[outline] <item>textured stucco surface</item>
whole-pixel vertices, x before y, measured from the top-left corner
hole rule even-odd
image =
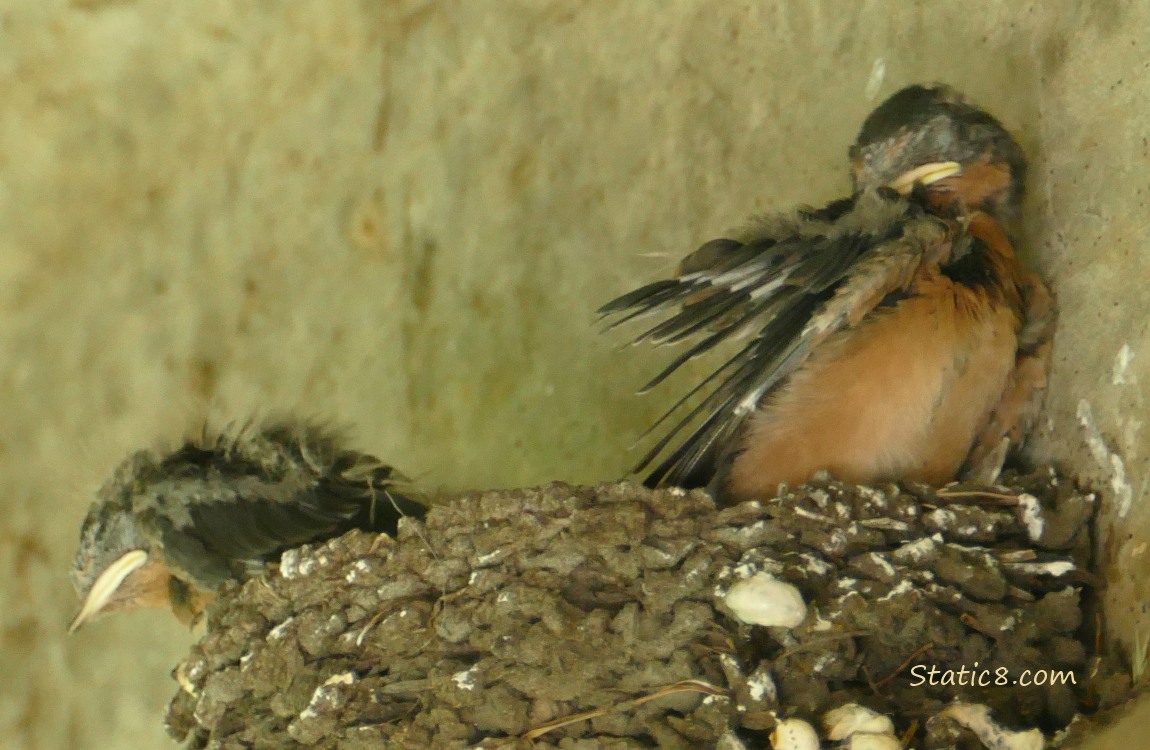
[[[590,310],[754,211],[828,199],[846,190],[845,148],[874,100],[913,80],[948,80],[1001,116],[1033,156],[1033,177],[1027,213],[1030,255],[1051,277],[1063,308],[1047,427],[1036,448],[1098,478],[1111,492],[1106,548],[1116,562],[1109,597],[1119,631],[1129,637],[1146,598],[1150,507],[1144,500],[1150,447],[1141,428],[1150,374],[1145,236],[1150,85],[1150,8],[1138,3],[981,3],[596,1],[426,3],[301,0],[292,3],[129,0],[1,0],[0,10],[0,300],[0,512],[0,736],[5,747],[166,747],[159,715],[172,686],[166,673],[190,640],[177,623],[157,612],[100,622],[69,640],[62,633],[75,601],[65,575],[80,520],[98,482],[129,449],[180,432],[193,416],[295,408],[355,423],[361,444],[435,486],[455,487],[591,481],[620,475],[634,455],[623,450],[676,390],[637,400],[628,394],[658,360],[596,335]]]

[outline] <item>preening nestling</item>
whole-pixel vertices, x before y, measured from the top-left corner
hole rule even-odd
[[[655,387],[684,363],[732,341],[743,344],[663,417],[675,419],[635,470],[654,465],[647,481],[649,485],[708,486],[722,499],[736,500],[774,493],[778,483],[802,484],[822,469],[845,481],[915,480],[938,485],[962,476],[987,482],[996,477],[1007,452],[1023,441],[1036,416],[1044,388],[1056,313],[1048,289],[1018,261],[1012,236],[1023,188],[1025,158],[1018,144],[999,122],[948,87],[911,86],[894,94],[867,117],[850,152],[854,194],[824,207],[761,220],[732,238],[709,241],[681,262],[676,276],[644,286],[605,305],[599,313],[617,317],[612,327],[637,319],[662,318],[634,341],[683,349],[643,390]]]
[[[69,628],[71,632],[101,614],[147,607],[170,606],[183,621],[193,620],[223,584],[258,575],[285,550],[358,528],[394,534],[401,515],[422,516],[426,507],[396,492],[402,478],[394,469],[365,454],[346,448],[340,435],[316,424],[282,419],[248,427],[231,434],[205,432],[170,452],[140,451],[126,459],[103,486],[84,522],[71,576],[83,603]]]

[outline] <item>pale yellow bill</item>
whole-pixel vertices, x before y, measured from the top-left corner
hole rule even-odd
[[[962,172],[962,166],[958,162],[949,161],[945,162],[935,162],[922,165],[904,173],[887,185],[902,195],[906,195],[910,193],[916,183],[927,185]]]
[[[128,575],[142,566],[147,560],[147,553],[142,550],[133,550],[123,555],[105,569],[96,580],[85,598],[80,609],[68,627],[68,632],[72,633],[101,610],[120,586]]]

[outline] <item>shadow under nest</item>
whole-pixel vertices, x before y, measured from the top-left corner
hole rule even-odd
[[[971,729],[935,716],[956,699],[987,705],[1001,725],[1058,730],[1077,714],[1111,706],[1127,696],[1129,675],[1103,666],[1094,652],[1094,621],[1083,601],[1091,589],[1089,525],[1097,499],[1048,471],[1006,476],[993,492],[957,486],[941,491],[914,485],[871,488],[828,482],[784,492],[777,498],[719,509],[703,491],[651,490],[627,483],[472,493],[401,523],[397,539],[355,531],[319,546],[285,552],[278,570],[224,593],[207,613],[207,632],[174,674],[180,685],[167,717],[170,734],[194,748],[421,748],[498,747],[628,748],[765,747],[778,718],[797,716],[815,725],[828,709],[855,702],[892,718],[897,733],[924,748],[982,748]],[[732,589],[756,579],[788,583],[802,594],[801,622],[795,627],[749,625],[733,602]],[[1072,684],[956,686],[955,673],[963,667],[1013,679],[1057,670],[1071,675]]]

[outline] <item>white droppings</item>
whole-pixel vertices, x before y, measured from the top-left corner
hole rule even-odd
[[[473,570],[469,576],[468,585],[474,585],[478,579],[479,575],[479,571]]]
[[[1100,432],[1095,425],[1090,404],[1083,398],[1078,402],[1076,415],[1080,425],[1086,433],[1086,444],[1092,456],[1102,469],[1110,473],[1110,486],[1117,504],[1117,516],[1122,519],[1128,514],[1133,498],[1133,488],[1127,479],[1124,462],[1118,454],[1111,452]]]
[[[316,688],[308,705],[299,715],[299,720],[306,720],[318,716],[321,711],[333,709],[338,706],[338,685],[349,685],[355,682],[356,676],[351,672],[345,672],[328,678],[324,683]]]
[[[815,609],[814,623],[811,627],[812,630],[818,632],[825,632],[831,630],[833,626],[832,622],[826,619]]]
[[[879,597],[878,601],[887,601],[910,592],[913,588],[913,586],[909,580],[905,579],[897,584],[891,591],[884,595]]]
[[[778,722],[770,735],[770,740],[774,750],[819,750],[820,746],[816,732],[810,724],[800,719],[785,719]]]
[[[451,678],[458,688],[462,690],[471,691],[475,689],[476,685],[474,672],[475,668],[474,666],[466,670],[454,673]]]
[[[1026,574],[1039,575],[1047,575],[1055,577],[1059,577],[1076,570],[1076,566],[1071,562],[1063,560],[1061,561],[1053,561],[1042,563],[1029,562],[1007,563],[1004,566],[1010,570]]]
[[[1041,537],[1044,531],[1045,521],[1041,504],[1035,496],[1023,492],[1017,499],[1018,503],[1017,508],[1020,521],[1026,526],[1028,537],[1031,542],[1037,542]]]
[[[243,654],[240,658],[239,664],[241,671],[246,671],[255,653],[249,651]]]
[[[487,566],[499,560],[504,553],[504,550],[496,550],[491,552],[481,555],[476,559],[476,567],[482,567]]]
[[[496,602],[500,604],[504,604],[510,602],[512,597],[510,593],[506,591],[500,593],[497,597]]]
[[[797,588],[766,573],[758,573],[752,577],[733,584],[724,599],[725,606],[741,621],[748,624],[793,628],[800,624],[806,616],[807,608],[801,594]]]
[[[844,740],[858,733],[881,734],[893,734],[894,728],[892,721],[888,717],[856,703],[848,703],[825,713],[822,720],[827,739],[834,741]]]
[[[834,520],[824,515],[808,511],[800,507],[796,507],[793,509],[796,516],[828,525],[835,523]]]
[[[857,578],[845,577],[836,580],[836,587],[846,590],[854,590],[858,583]]]
[[[290,616],[270,630],[266,638],[268,640],[277,640],[281,638],[285,635],[287,629],[294,620],[294,616]]]
[[[813,575],[827,575],[833,572],[834,568],[826,561],[810,553],[805,552],[800,554],[800,558],[805,562],[804,570]]]
[[[944,530],[949,529],[952,524],[956,521],[956,516],[954,512],[947,509],[940,508],[934,510],[927,514],[927,518],[938,528]]]
[[[872,563],[883,571],[884,575],[893,578],[896,574],[895,568],[893,566],[885,557],[877,553],[871,552],[868,556]]]
[[[887,505],[887,496],[882,492],[868,486],[858,486],[858,494],[871,503],[877,508],[885,508]]]
[[[815,489],[809,493],[808,497],[814,501],[820,508],[826,508],[830,497],[826,491],[822,489]]]
[[[973,732],[988,750],[1042,750],[1046,741],[1040,730],[1032,729],[1022,732],[1013,731],[998,724],[990,718],[990,710],[986,705],[955,702],[940,712],[938,716],[948,718]]]
[[[828,652],[819,657],[812,666],[812,671],[816,673],[821,673],[823,669],[830,665],[835,660],[835,654],[832,652]]]
[[[841,528],[836,528],[831,532],[829,548],[835,552],[842,552],[846,547],[848,543],[847,535]],[[857,527],[852,526],[857,534]]]
[[[746,681],[748,693],[753,700],[760,703],[765,702],[777,703],[777,687],[768,669],[762,668],[752,673]]]
[[[370,566],[366,560],[357,560],[347,574],[346,573],[345,580],[349,583],[353,583],[359,578],[360,574],[364,574],[370,571]]]
[[[1134,357],[1134,353],[1128,343],[1123,343],[1115,357],[1112,369],[1112,385],[1132,385],[1137,383],[1137,376],[1127,376],[1127,370]]]
[[[298,576],[299,549],[290,549],[283,552],[281,555],[279,571],[281,576],[286,579],[292,579]]]

